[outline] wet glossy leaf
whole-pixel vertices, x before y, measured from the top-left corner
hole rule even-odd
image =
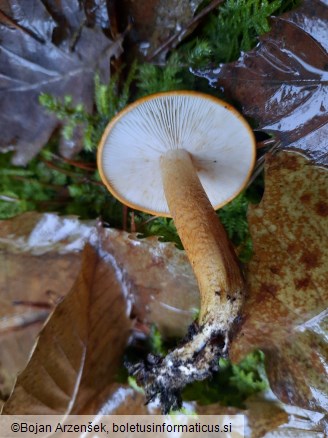
[[[259,129],[271,133],[280,140],[283,148],[295,148],[303,151],[318,163],[328,165],[328,42],[328,6],[325,0],[303,0],[301,8],[272,20],[272,30],[260,38],[260,42],[255,49],[247,53],[242,54],[238,61],[202,73],[214,86],[223,87],[225,94],[241,105],[244,113],[255,120]]]
[[[254,348],[261,348],[266,353],[267,371],[271,387],[280,400],[288,404],[319,412],[326,412],[328,408],[328,366],[327,315],[328,289],[328,170],[313,165],[300,154],[283,152],[267,159],[265,195],[259,206],[250,208],[249,223],[253,241],[255,254],[248,266],[249,297],[245,306],[241,327],[232,345],[231,352],[232,359],[237,361]]]
[[[3,413],[28,414],[54,414],[77,413],[105,387],[113,382],[130,333],[131,322],[128,317],[124,283],[117,275],[116,267],[106,257],[102,257],[100,248],[87,245],[84,251],[81,272],[69,294],[56,308],[50,319],[41,332],[33,354],[26,368],[19,376],[12,395],[4,407]]]
[[[42,321],[47,317],[49,310],[29,305],[34,302],[49,304],[49,290],[54,298],[65,296],[75,280],[81,265],[81,251],[86,241],[95,239],[98,233],[94,222],[79,221],[76,217],[60,217],[55,214],[26,213],[20,216],[0,223],[0,393],[0,398],[8,396],[18,372],[24,368]],[[194,309],[199,305],[198,288],[185,254],[172,244],[161,243],[154,238],[140,240],[134,235],[111,229],[106,229],[101,232],[103,248],[131,287],[134,302],[133,315],[147,329],[148,324],[155,322],[165,336],[183,336],[189,324],[195,317]],[[13,305],[12,301],[25,301],[28,305]]]
[[[99,394],[94,399],[88,406],[85,412],[87,414],[93,414],[100,413],[104,415],[148,415],[146,414],[160,415],[160,410],[159,406],[153,406],[153,404],[145,405],[145,395],[141,392],[137,391],[127,384],[122,384],[116,383],[105,389]]]
[[[81,255],[77,250],[81,250],[92,229],[91,224],[80,224],[76,218],[60,218],[55,215],[43,215],[36,213],[27,213],[7,221],[0,222],[0,394],[0,399],[8,397],[17,375],[25,366],[36,337],[50,311],[47,307],[55,304],[56,299],[65,296],[73,284],[81,266]],[[20,305],[12,304],[21,301]]]
[[[14,300],[40,300],[49,288],[59,295],[64,295],[61,285],[66,284],[65,292],[69,289],[79,269],[80,257],[78,253],[89,239],[97,232],[93,221],[80,221],[75,217],[60,217],[55,214],[28,213],[0,223],[0,245],[3,271],[0,283],[0,290],[4,291],[3,297],[8,304]],[[196,281],[185,253],[177,249],[174,244],[159,242],[156,236],[139,240],[136,235],[113,229],[104,229],[101,236],[105,250],[114,257],[117,264],[134,288],[134,314],[140,321],[148,323],[155,322],[164,336],[183,336],[194,318],[199,306],[199,294]],[[22,287],[22,278],[25,282],[25,287]]]
[[[15,1],[0,1],[0,49],[1,94],[0,109],[1,113],[0,128],[2,133],[1,147],[4,151],[9,148],[17,151],[13,161],[17,164],[25,164],[42,148],[58,125],[57,117],[48,114],[38,103],[39,93],[49,93],[62,99],[65,95],[72,95],[74,103],[82,103],[89,112],[93,104],[93,84],[95,72],[99,72],[103,81],[109,80],[109,61],[112,56],[117,56],[121,51],[120,42],[114,43],[104,35],[100,27],[91,27],[81,5],[77,0],[56,2],[48,0],[32,0],[28,2]],[[74,148],[78,149],[82,144],[73,144]],[[66,149],[65,153],[69,155],[72,151]]]
[[[324,426],[322,422],[323,415],[314,415],[309,411],[282,404],[269,390],[265,392],[255,395],[246,400],[246,409],[228,408],[216,404],[195,407],[196,412],[203,415],[236,415],[241,414],[245,416],[245,438],[284,438],[288,437],[293,438],[324,438]]]
[[[310,412],[297,408],[285,405],[277,400],[270,390],[264,393],[258,394],[247,399],[245,409],[241,409],[223,406],[217,403],[208,405],[200,405],[196,402],[188,402],[183,405],[184,411],[192,414],[207,415],[245,415],[245,438],[284,438],[288,437],[303,438],[324,438],[324,430],[321,421],[323,415],[314,415]],[[144,395],[129,386],[116,384],[111,386],[111,391],[102,399],[103,394],[98,397],[98,411],[103,415],[157,415],[161,413],[158,404],[152,403],[144,406]],[[91,409],[88,413],[94,413],[97,411]]]
[[[192,18],[197,8],[202,0],[150,0],[146,2],[130,0],[120,0],[119,8],[121,12],[121,20],[127,22],[128,18],[133,20],[133,26],[129,36],[133,43],[132,51],[137,47],[139,52],[137,55],[149,55],[162,44],[185,27]],[[168,49],[161,51],[162,60],[164,59]]]
[[[156,236],[144,239],[139,239],[135,236],[115,230],[105,230],[108,234],[103,236],[104,248],[115,257],[116,262],[122,270],[124,275],[133,286],[134,304],[133,314],[141,321],[149,324],[155,323],[164,337],[184,336],[190,323],[195,319],[199,306],[199,290],[192,270],[184,251],[178,250],[173,243],[159,242]]]

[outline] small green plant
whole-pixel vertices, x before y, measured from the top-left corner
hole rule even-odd
[[[26,211],[52,209],[50,200],[54,198],[62,189],[62,185],[66,183],[66,178],[64,174],[48,167],[45,162],[37,158],[30,161],[28,168],[10,165],[11,153],[6,154],[0,154],[0,165],[1,169],[0,178],[0,219],[7,219],[21,213]]]
[[[258,36],[270,30],[268,18],[278,10],[281,6],[283,0],[276,0],[272,1],[266,0],[227,0],[220,9],[217,16],[213,15],[212,19],[207,31],[210,41],[216,41],[213,46],[213,53],[217,58],[221,57],[221,61],[228,62],[236,59],[241,51],[248,51],[255,46]]]
[[[192,66],[199,69],[206,66],[210,63],[214,56],[213,49],[213,44],[211,44],[210,40],[205,37],[201,38],[196,38],[186,46],[183,50],[187,49],[186,52],[186,62]]]
[[[237,59],[241,52],[245,52],[251,50],[256,44],[259,36],[270,30],[269,18],[275,14],[280,14],[295,7],[299,2],[298,0],[291,0],[287,1],[279,0],[226,0],[223,4],[218,7],[214,12],[210,14],[198,36],[182,47],[181,53],[187,53],[187,62],[195,68],[201,68],[212,63],[216,64],[230,62]]]
[[[252,395],[267,388],[268,384],[265,374],[264,367],[264,354],[258,350],[249,354],[237,365],[232,364],[229,360],[223,359],[219,359],[219,371],[215,373],[211,379],[203,382],[196,382],[186,387],[183,394],[183,399],[188,401],[197,400],[198,403],[205,405],[215,403],[219,403],[223,405],[244,408],[244,403],[247,398]]]
[[[137,78],[138,97],[161,92],[176,90],[185,88],[186,86],[182,76],[182,67],[177,53],[173,53],[169,58],[165,66],[158,66],[148,63],[141,64],[138,69]]]
[[[242,193],[228,204],[218,211],[218,214],[225,228],[230,239],[237,248],[239,248],[239,257],[242,262],[246,262],[250,260],[253,251],[252,242],[250,237],[247,219],[247,211],[249,203],[249,200],[245,192]]]
[[[139,238],[142,238],[152,236],[158,236],[160,241],[165,242],[174,242],[179,249],[182,249],[182,244],[177,232],[176,228],[172,219],[168,218],[160,217],[156,217],[146,214],[138,212],[134,214],[134,219]]]
[[[166,355],[168,350],[164,342],[161,334],[157,327],[154,325],[152,325],[149,338],[150,348],[151,352],[156,355],[162,356]]]
[[[127,381],[127,382],[131,388],[135,391],[139,393],[144,394],[144,389],[137,384],[136,378],[132,376],[128,376]]]
[[[101,216],[113,226],[121,227],[122,218],[122,205],[112,197],[108,193],[104,186],[99,182],[99,176],[92,162],[88,163],[87,158],[74,161],[66,160],[53,153],[50,147],[42,150],[39,155],[30,161],[27,168],[11,165],[11,153],[0,154],[0,165],[1,169],[0,178],[0,219],[7,219],[27,211],[35,211],[44,212],[55,211],[62,214],[73,214],[78,216],[82,219],[91,219]]]
[[[244,192],[218,211],[221,221],[225,228],[227,232],[230,239],[237,247],[241,244],[249,234],[247,218],[246,215],[249,202]]]
[[[131,82],[135,79],[137,64],[133,63],[129,71],[122,87],[119,86],[119,72],[112,76],[108,84],[102,84],[98,75],[95,76],[95,111],[92,113],[87,112],[82,104],[74,105],[71,96],[65,96],[63,101],[49,94],[40,94],[39,101],[42,106],[51,113],[55,114],[57,118],[63,122],[62,134],[66,140],[72,139],[74,132],[79,126],[83,128],[84,132],[83,138],[84,140],[84,147],[86,151],[94,151],[99,143],[102,134],[108,122],[122,109],[128,104],[130,97]]]

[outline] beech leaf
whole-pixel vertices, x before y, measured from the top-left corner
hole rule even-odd
[[[303,438],[324,438],[324,426],[321,422],[323,415],[313,415],[313,413],[302,409],[286,405],[278,401],[269,389],[268,391],[250,397],[245,401],[246,409],[241,409],[226,407],[216,404],[201,406],[195,406],[195,411],[202,415],[244,415],[247,427],[245,427],[245,438],[284,438],[288,437]]]
[[[134,21],[133,30],[128,37],[132,41],[131,50],[136,52],[136,56],[140,57],[140,53],[145,56],[153,54],[159,47],[178,32],[185,28],[191,20],[198,7],[201,3],[201,0],[166,0],[149,0],[146,2],[137,2],[133,0],[121,0],[121,21],[127,23],[132,16]],[[164,62],[166,55],[170,48],[169,46],[160,51],[161,58]]]
[[[200,303],[198,285],[185,252],[177,249],[173,243],[159,242],[157,237],[151,237],[144,239],[138,239],[135,235],[113,230],[106,230],[102,238],[104,249],[114,257],[124,276],[133,287],[133,314],[138,320],[147,324],[155,324],[164,338],[175,337],[181,337],[185,335],[189,326],[196,317]]]
[[[237,61],[214,69],[198,73],[208,78],[211,84],[224,89],[225,94],[241,105],[243,113],[254,119],[260,129],[272,134],[280,141],[282,147],[301,150],[319,164],[328,164],[328,66],[328,6],[325,0],[303,0],[301,7],[278,18],[272,18],[272,30],[260,38],[260,43],[251,52],[243,53]]]
[[[247,274],[249,293],[244,309],[241,326],[231,346],[231,356],[234,361],[238,361],[250,351],[256,348],[262,349],[266,355],[266,366],[271,388],[284,403],[315,411],[327,413],[328,407],[328,354],[327,331],[328,317],[327,305],[328,299],[328,173],[326,169],[314,166],[303,156],[290,152],[281,152],[277,156],[268,156],[266,166],[266,187],[264,197],[259,205],[251,207],[249,213],[249,224],[254,246],[254,255],[248,266]]]
[[[51,308],[59,298],[64,296],[71,288],[81,267],[81,255],[77,252],[82,249],[94,225],[79,222],[76,218],[60,218],[53,214],[26,213],[9,220],[0,222],[0,398],[6,399],[10,393],[15,381],[18,372],[24,369],[34,342],[42,324],[49,314]]]
[[[0,120],[0,127],[2,134],[0,146],[3,150],[15,150],[14,164],[25,165],[47,142],[53,131],[57,128],[59,123],[56,116],[48,114],[37,101],[41,93],[49,93],[60,99],[69,94],[73,99],[73,104],[82,103],[87,111],[92,111],[94,94],[93,89],[94,74],[98,71],[103,81],[109,81],[109,61],[111,57],[120,55],[121,49],[121,39],[114,43],[105,36],[101,28],[88,26],[87,19],[81,3],[76,0],[64,0],[60,2],[36,0],[25,2],[14,0],[10,2],[0,1],[0,55],[1,93],[0,109],[2,116]],[[66,149],[66,155],[72,154],[73,150]],[[77,143],[75,151],[83,145]]]
[[[200,405],[197,401],[184,403],[184,412],[199,415],[244,415],[245,419],[245,438],[281,438],[292,437],[323,438],[324,431],[323,426],[320,422],[322,415],[314,415],[310,412],[281,403],[269,389],[263,393],[257,394],[250,397],[245,401],[245,409],[223,406],[218,403],[207,405]],[[101,393],[93,405],[97,405],[98,410],[93,409],[92,414],[96,413],[104,415],[160,415],[160,410],[159,405],[155,403],[144,404],[144,395],[127,385],[116,384],[111,386],[111,391],[107,398],[102,399]]]
[[[33,354],[26,368],[19,376],[12,394],[3,409],[3,414],[60,414],[77,413],[105,386],[113,383],[130,331],[131,323],[127,314],[127,307],[123,284],[117,277],[116,269],[111,263],[100,255],[100,248],[87,245],[84,251],[81,272],[73,287],[65,299],[55,309],[50,319],[41,332]]]
[[[132,313],[146,331],[149,324],[156,323],[164,336],[183,336],[195,316],[195,310],[199,305],[199,295],[196,281],[184,252],[179,250],[172,244],[160,242],[154,237],[140,240],[135,236],[118,230],[97,228],[95,222],[80,221],[75,217],[61,217],[54,214],[26,213],[12,219],[0,222],[0,287],[1,297],[0,322],[0,398],[8,396],[13,385],[17,373],[23,369],[41,325],[35,323],[46,318],[50,310],[32,306],[34,302],[47,304],[48,298],[47,291],[51,290],[57,297],[64,297],[74,282],[81,266],[81,251],[87,240],[101,239],[103,249],[130,289],[130,294],[133,305]],[[13,301],[25,301],[27,306],[14,306]],[[107,330],[111,330],[111,322],[109,317]],[[62,323],[59,319],[57,323],[60,327]],[[35,368],[40,365],[36,361]],[[35,324],[27,327],[31,323]]]

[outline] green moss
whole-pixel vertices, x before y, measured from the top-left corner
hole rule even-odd
[[[241,52],[245,52],[250,50],[255,46],[258,41],[258,37],[262,35],[270,30],[270,24],[269,20],[272,15],[278,15],[291,9],[298,5],[300,0],[291,0],[287,1],[279,0],[226,0],[222,5],[209,15],[198,35],[186,44],[182,45],[180,52],[182,56],[189,64],[195,68],[202,68],[211,63],[225,63],[233,61],[237,59]],[[187,53],[186,58],[183,53]]]
[[[120,88],[119,81],[121,72],[116,73],[111,79],[108,84],[102,84],[98,75],[95,75],[94,87],[95,99],[95,111],[91,114],[87,112],[82,104],[74,105],[70,96],[66,96],[61,100],[49,94],[42,93],[39,97],[39,102],[47,111],[56,115],[59,120],[63,121],[62,134],[66,140],[70,140],[73,136],[74,132],[77,127],[82,127],[84,131],[83,139],[85,152],[95,151],[105,128],[108,123],[115,115],[118,112],[126,106],[130,100],[131,84],[136,78],[137,63],[133,63],[130,68],[125,79],[124,83]]]
[[[182,74],[183,70],[177,53],[173,53],[169,58],[165,66],[158,66],[148,63],[141,64],[138,69],[137,80],[138,98],[143,96],[161,92],[183,89],[186,87]]]
[[[177,232],[176,228],[172,219],[168,218],[160,217],[156,217],[146,214],[137,211],[134,215],[134,220],[138,234],[138,238],[143,238],[151,236],[158,236],[160,241],[165,242],[174,242],[179,249],[182,249],[182,244]]]
[[[219,403],[223,405],[244,408],[244,401],[253,394],[268,388],[268,383],[265,376],[264,365],[264,354],[258,350],[246,356],[239,364],[233,365],[229,360],[220,359],[219,364],[219,371],[214,374],[212,378],[202,382],[196,382],[187,386],[183,393],[183,400],[190,401],[196,400],[200,404],[205,405],[215,403]]]
[[[28,211],[35,211],[44,212],[55,211],[62,214],[74,214],[83,219],[91,219],[101,216],[113,226],[122,227],[122,205],[110,195],[105,187],[100,183],[97,170],[89,172],[77,165],[72,165],[52,152],[52,148],[50,147],[42,150],[38,156],[31,160],[26,168],[11,165],[11,154],[0,154],[0,165],[1,169],[0,176],[0,219],[6,219]],[[83,166],[89,161],[85,155],[80,161]]]
[[[50,201],[56,198],[62,186],[66,181],[65,175],[53,169],[49,169],[45,163],[38,158],[33,159],[26,168],[11,165],[11,153],[0,154],[0,219],[6,219],[26,211],[37,210],[43,210],[43,207],[51,209]]]
[[[165,356],[166,355],[168,351],[167,347],[164,342],[160,332],[156,326],[152,325],[150,333],[149,340],[150,349],[151,353],[157,355],[161,356]]]

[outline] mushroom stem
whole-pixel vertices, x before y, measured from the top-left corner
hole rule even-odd
[[[199,318],[199,325],[215,323],[217,330],[227,333],[232,323],[237,316],[243,301],[245,285],[236,255],[223,227],[208,198],[202,186],[195,169],[190,155],[186,150],[180,149],[168,151],[161,159],[161,167],[164,190],[169,209],[186,252],[198,282],[201,298],[201,306]]]
[[[136,375],[138,380],[144,387],[149,400],[158,395],[164,413],[181,407],[181,389],[187,384],[195,380],[203,380],[218,368],[218,357],[227,355],[229,339],[234,323],[238,317],[245,295],[245,283],[233,248],[202,186],[194,167],[190,154],[186,150],[179,149],[170,151],[161,157],[161,169],[165,194],[170,211],[198,282],[201,296],[201,307],[198,325],[191,326],[186,340],[164,358],[158,358],[150,355],[146,363],[130,367],[130,372]]]

